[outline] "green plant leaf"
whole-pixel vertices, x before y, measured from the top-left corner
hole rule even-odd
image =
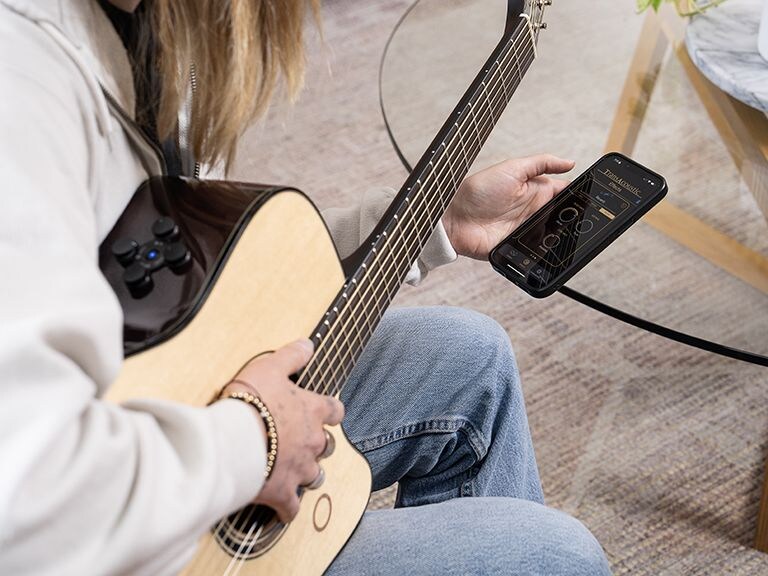
[[[705,2],[695,2],[691,0],[684,3],[677,0],[635,0],[638,13],[641,13],[651,7],[657,12],[664,2],[676,3],[677,12],[681,16],[688,17],[702,13],[709,9],[718,6],[727,0],[708,0]]]
[[[650,6],[651,0],[636,0],[637,11],[639,12],[643,12],[644,11]]]

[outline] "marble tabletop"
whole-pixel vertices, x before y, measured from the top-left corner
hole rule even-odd
[[[711,81],[727,93],[750,106],[768,113],[768,62],[762,58],[757,49],[757,40],[759,24],[763,8],[763,0],[729,0],[721,5],[709,10],[703,14],[692,17],[686,33],[686,45],[691,58],[702,73]]]

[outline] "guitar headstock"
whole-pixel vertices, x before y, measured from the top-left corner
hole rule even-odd
[[[547,8],[552,5],[552,0],[528,0],[527,3],[532,24],[537,36],[540,31],[547,29],[547,24],[544,19]]]
[[[544,19],[546,9],[552,4],[552,0],[508,0],[507,24],[506,28],[508,34],[511,34],[519,24],[521,18],[526,19],[537,40],[540,31],[547,29],[547,24]]]

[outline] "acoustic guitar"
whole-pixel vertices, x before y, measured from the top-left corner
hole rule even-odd
[[[118,296],[124,312],[124,367],[107,395],[111,401],[153,397],[205,407],[250,359],[309,334],[316,346],[315,353],[296,381],[299,386],[323,394],[338,396],[356,361],[457,190],[477,154],[533,61],[544,10],[552,0],[508,0],[507,24],[502,38],[391,204],[372,234],[353,255],[341,262],[326,226],[315,207],[302,193],[292,188],[158,176],[143,183],[100,248],[100,267]],[[338,426],[329,428],[334,450],[322,463],[326,479],[318,488],[302,492],[300,510],[294,521],[284,526],[270,508],[250,505],[220,520],[203,538],[184,575],[322,575],[352,535],[366,508],[371,488],[371,474],[367,463]]]

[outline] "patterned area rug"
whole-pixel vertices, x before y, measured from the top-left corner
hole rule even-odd
[[[397,300],[400,305],[444,304],[473,308],[494,317],[506,328],[517,351],[538,459],[548,503],[574,515],[590,527],[605,548],[616,574],[768,574],[768,557],[751,549],[768,440],[768,370],[693,350],[621,324],[556,294],[545,301],[534,301],[493,273],[486,263],[462,261],[433,273],[419,289],[405,288]],[[321,207],[351,203],[367,187],[383,185],[398,187],[405,175],[386,136],[378,102],[378,64],[387,36],[410,2],[403,0],[368,2],[327,0],[324,9],[324,46],[312,33],[307,90],[295,108],[276,106],[267,122],[247,133],[233,177],[245,180],[293,184],[307,191]],[[669,176],[677,203],[689,204],[699,217],[730,232],[752,248],[768,255],[768,232],[747,191],[731,185],[736,180],[730,160],[674,62],[662,74],[659,103],[654,100],[635,156]],[[634,302],[636,306],[657,306],[659,316],[736,341],[768,343],[765,296],[726,277],[645,225],[639,225],[625,241],[637,246],[638,259],[615,274],[607,298],[640,292],[634,287],[661,278],[670,281],[653,286],[652,301]],[[501,132],[479,163],[546,150],[576,158],[581,168],[600,154],[629,55],[618,48],[605,70],[589,70],[589,82],[574,71],[568,98],[551,99],[546,118],[514,114],[514,127]],[[636,34],[642,21],[632,13],[632,1],[596,0],[590,3],[558,3],[552,11],[562,10],[564,27],[551,26],[550,51],[565,54],[586,34],[563,33],[592,18],[601,18],[615,34]],[[557,91],[565,79],[546,74],[546,66],[530,80],[532,94],[520,91],[522,101]],[[578,280],[577,288],[599,294],[612,257],[607,255]],[[688,130],[690,148],[675,152],[664,145],[670,130]],[[590,129],[577,140],[562,132],[574,112]],[[373,507],[392,505],[392,490],[373,495]],[[715,187],[726,191],[694,204],[692,196]],[[594,94],[603,74],[611,75],[610,92]],[[663,263],[648,256],[665,253]],[[750,226],[732,227],[734,218]]]

